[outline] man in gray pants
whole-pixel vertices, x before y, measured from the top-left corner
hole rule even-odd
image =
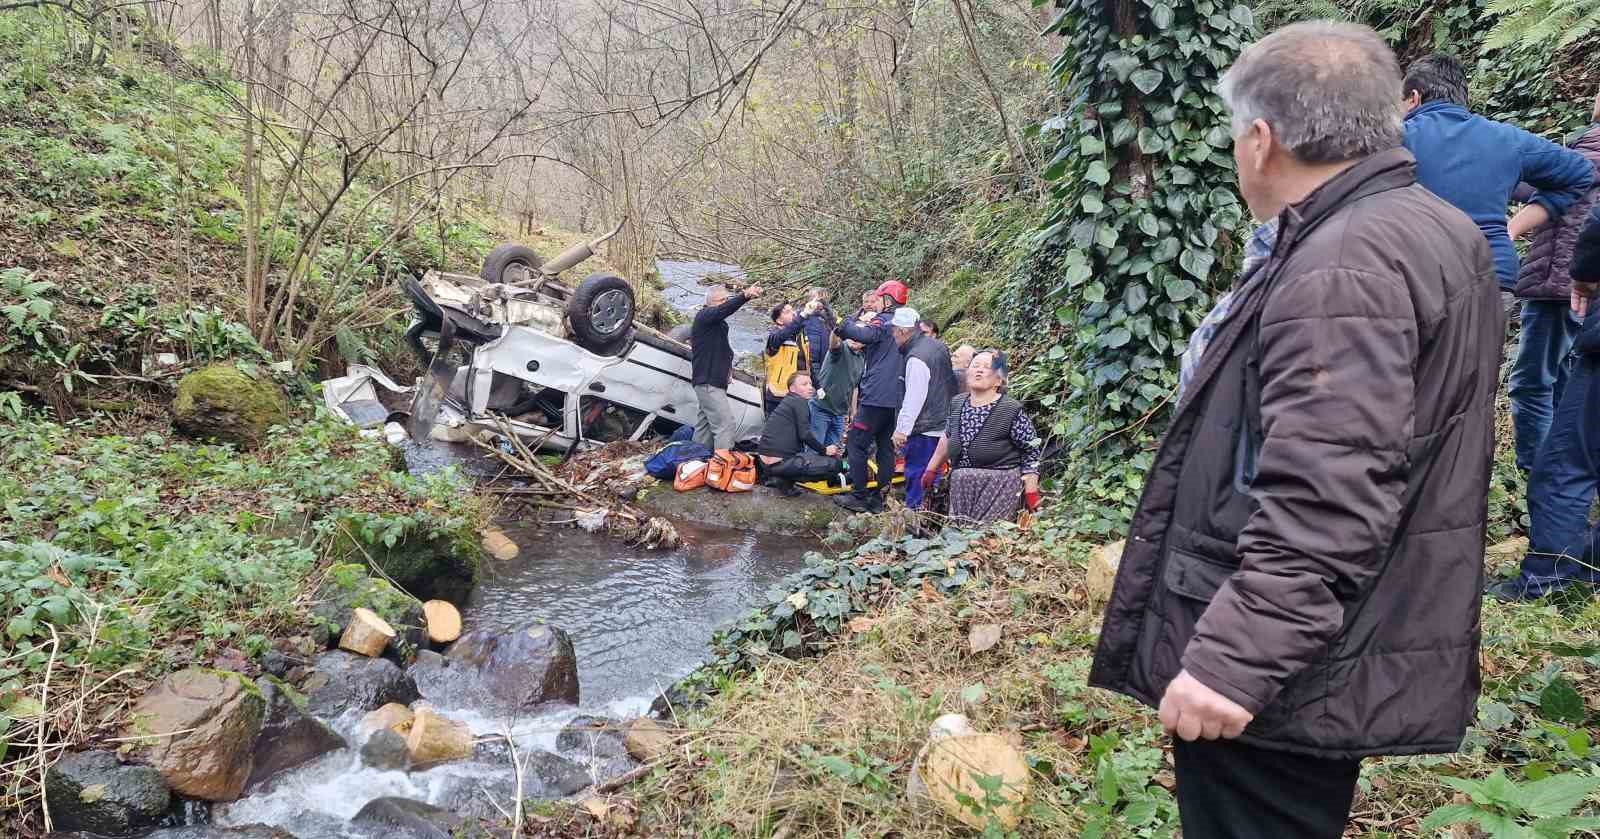
[[[736,442],[733,416],[727,394],[733,362],[733,356],[726,319],[763,291],[758,285],[752,285],[736,295],[720,285],[708,291],[704,307],[695,314],[691,329],[691,348],[692,384],[699,406],[694,436],[694,441],[715,449],[731,449]]]

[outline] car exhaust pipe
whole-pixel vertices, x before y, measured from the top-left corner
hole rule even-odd
[[[542,265],[540,271],[546,278],[552,278],[564,271],[592,257],[603,243],[618,235],[627,221],[627,216],[624,216],[617,226],[605,235],[586,243],[580,243],[562,252]]]

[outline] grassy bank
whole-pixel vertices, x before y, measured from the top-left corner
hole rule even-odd
[[[1154,711],[1084,684],[1101,612],[1089,599],[1085,579],[1086,546],[1043,527],[1029,533],[1009,530],[980,541],[955,561],[971,570],[970,580],[949,590],[932,582],[889,594],[877,589],[844,596],[857,607],[843,613],[838,634],[806,633],[819,654],[795,661],[771,654],[754,656],[752,668],[725,676],[709,706],[683,715],[689,738],[648,778],[629,790],[644,835],[715,837],[971,835],[951,819],[911,808],[903,794],[913,758],[926,739],[928,723],[946,712],[966,713],[978,730],[1005,733],[1025,752],[1034,786],[1017,836],[1173,836],[1178,826],[1170,760]],[[1421,825],[1436,808],[1471,800],[1459,790],[1464,779],[1483,780],[1500,771],[1518,786],[1552,776],[1591,791],[1600,769],[1596,712],[1600,705],[1600,603],[1583,595],[1559,604],[1484,606],[1484,689],[1477,726],[1458,755],[1367,761],[1348,836],[1442,836],[1449,832]],[[968,630],[983,623],[1001,626],[1000,642],[990,650],[971,653]],[[1491,802],[1484,813],[1512,812]],[[900,556],[896,562],[912,566],[919,558]]]

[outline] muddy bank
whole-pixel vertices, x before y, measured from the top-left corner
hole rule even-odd
[[[709,526],[801,537],[820,537],[837,521],[847,517],[849,513],[831,502],[830,498],[809,492],[791,497],[782,496],[769,488],[759,486],[747,493],[723,493],[704,488],[680,493],[665,483],[657,483],[640,490],[635,500],[636,505],[652,514]]]

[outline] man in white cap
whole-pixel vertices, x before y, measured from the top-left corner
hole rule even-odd
[[[905,449],[906,504],[913,509],[920,508],[923,497],[922,475],[942,439],[956,384],[949,349],[944,343],[921,330],[919,312],[906,305],[895,310],[891,323],[893,338],[905,357],[902,401],[898,411],[893,438],[894,445]]]

